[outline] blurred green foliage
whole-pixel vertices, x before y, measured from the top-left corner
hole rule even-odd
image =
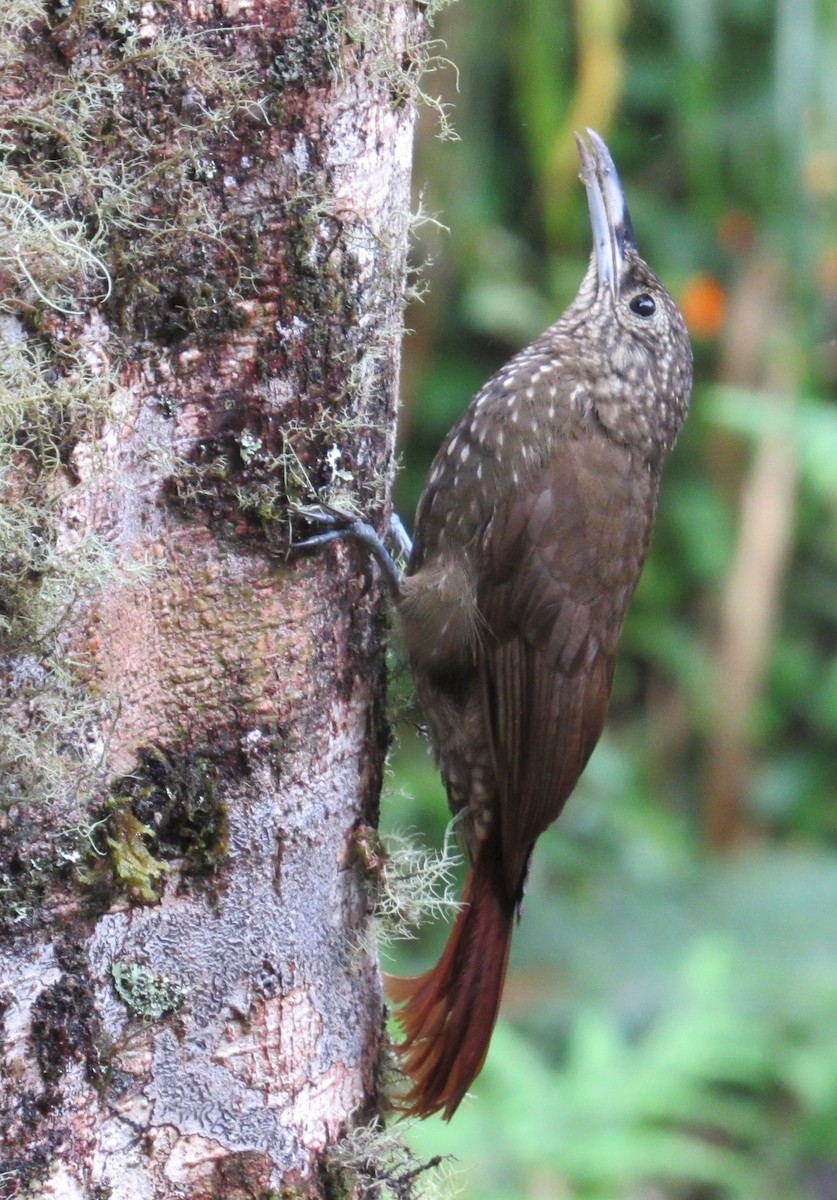
[[[461,83],[449,96],[459,141],[435,140],[429,121],[420,136],[417,170],[424,208],[451,229],[423,225],[416,250],[430,289],[412,312],[406,351],[399,510],[410,517],[431,456],[470,396],[503,361],[555,319],[574,293],[589,253],[589,232],[571,132],[590,124],[607,137],[626,185],[641,251],[681,301],[692,329],[698,367],[693,412],[664,479],[652,553],[625,631],[608,729],[562,819],[539,842],[498,1028],[486,1067],[450,1126],[428,1120],[410,1134],[419,1153],[454,1153],[463,1167],[463,1195],[489,1200],[826,1200],[837,1195],[837,272],[837,6],[829,0],[574,0],[458,0],[438,22]],[[422,741],[406,722],[394,760],[396,786],[384,812],[389,827],[416,826],[439,845],[448,817],[442,787]],[[400,970],[428,966],[446,934],[437,927],[399,956]]]

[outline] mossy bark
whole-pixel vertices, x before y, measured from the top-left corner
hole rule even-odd
[[[405,271],[413,107],[406,68],[422,43],[422,10],[410,0],[195,0],[137,5],[9,0],[0,46],[16,58],[2,103],[15,137],[10,213],[30,230],[34,252],[7,280],[0,336],[43,386],[2,426],[1,499],[20,521],[0,528],[0,918],[0,1195],[129,1200],[322,1194],[322,1156],[354,1124],[377,1111],[382,1012],[379,966],[363,947],[369,905],[351,844],[356,825],[375,822],[386,747],[382,600],[355,551],[338,544],[317,557],[288,556],[293,504],[323,499],[360,506],[381,524],[388,513]],[[56,412],[56,388],[71,397]]]

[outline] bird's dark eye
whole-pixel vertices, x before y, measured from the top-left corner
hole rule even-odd
[[[656,305],[654,300],[650,295],[643,293],[635,296],[630,300],[629,305],[632,312],[642,317],[650,317],[656,310]]]

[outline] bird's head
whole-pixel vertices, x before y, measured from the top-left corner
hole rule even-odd
[[[593,253],[576,299],[567,311],[579,336],[584,337],[609,369],[602,376],[603,393],[595,402],[602,423],[626,441],[644,440],[643,430],[634,428],[637,423],[644,426],[653,407],[662,450],[669,450],[686,414],[692,379],[692,352],[683,317],[675,301],[638,252],[626,199],[610,152],[600,136],[588,128],[586,142],[578,135],[577,139],[593,234]]]

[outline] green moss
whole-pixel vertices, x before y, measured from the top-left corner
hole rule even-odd
[[[110,833],[106,840],[110,862],[117,880],[126,887],[130,895],[150,903],[159,899],[161,886],[168,869],[166,865],[152,855],[147,846],[154,836],[149,827],[142,824],[128,808],[123,806],[126,802],[124,798],[117,798],[114,802],[116,809],[108,825]]]
[[[140,964],[115,961],[112,967],[112,974],[115,990],[135,1016],[149,1020],[157,1020],[179,1009],[189,997],[189,989],[172,981],[168,977],[155,974]]]
[[[135,816],[151,825],[162,856],[181,858],[191,876],[207,876],[227,853],[228,833],[226,809],[219,796],[219,783],[223,768],[216,752],[191,750],[182,754],[156,749],[144,749],[138,754],[139,769],[131,775],[131,809]]]
[[[84,875],[88,890],[103,897],[112,891],[127,892],[131,898],[151,904],[160,898],[166,875],[177,867],[181,878],[194,881],[207,878],[226,855],[228,840],[227,814],[218,788],[224,769],[224,758],[218,752],[154,748],[141,749],[135,770],[114,782],[108,801],[98,815],[93,835],[89,839]]]

